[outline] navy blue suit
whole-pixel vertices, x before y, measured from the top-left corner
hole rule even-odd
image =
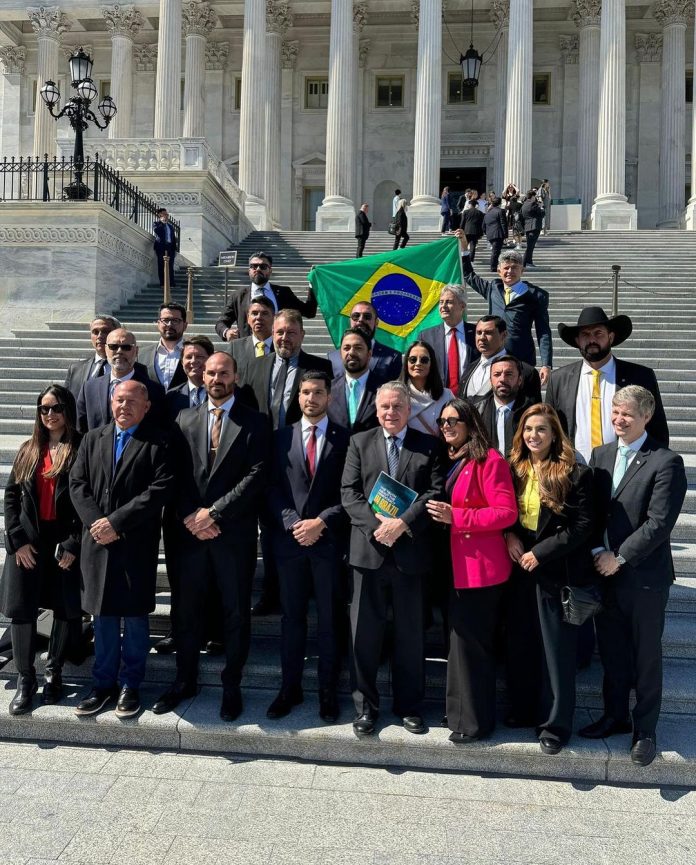
[[[110,376],[105,375],[100,377],[87,379],[80,392],[77,402],[77,423],[79,431],[83,433],[109,423],[112,419],[109,395]],[[144,384],[147,388],[151,406],[148,412],[148,418],[157,425],[163,425],[166,421],[166,412],[164,404],[165,393],[162,385],[151,380],[147,374],[147,370],[143,365],[136,362],[134,369],[134,379]]]
[[[158,266],[158,274],[160,287],[164,287],[164,257],[165,253],[169,255],[169,263],[170,285],[172,288],[175,284],[174,269],[174,262],[177,251],[176,237],[173,225],[158,220],[154,225],[153,232],[155,236],[154,247],[157,258]],[[171,240],[166,240],[169,233]]]

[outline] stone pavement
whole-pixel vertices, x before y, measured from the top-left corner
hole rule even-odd
[[[0,865],[45,865],[49,863],[143,865],[383,865],[566,865],[626,865],[643,862],[653,865],[693,865],[696,855],[696,791],[675,787],[620,787],[596,784],[337,765],[251,757],[213,756],[0,742]]]

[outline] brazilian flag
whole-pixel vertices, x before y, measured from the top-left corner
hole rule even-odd
[[[307,277],[314,291],[334,344],[338,346],[343,332],[351,326],[350,311],[357,302],[368,301],[374,305],[379,317],[378,340],[402,353],[421,330],[440,323],[438,304],[441,289],[448,284],[462,283],[459,244],[456,238],[452,237],[407,248],[314,267]]]

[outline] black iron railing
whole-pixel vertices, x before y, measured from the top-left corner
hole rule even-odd
[[[150,233],[156,220],[157,203],[124,178],[95,154],[94,158],[88,157],[76,165],[72,158],[46,157],[42,160],[37,158],[3,158],[0,162],[0,203],[10,201],[70,201],[78,203],[86,200],[102,202]],[[180,236],[180,224],[170,217],[178,248]]]

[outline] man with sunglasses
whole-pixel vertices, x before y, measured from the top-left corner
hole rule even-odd
[[[382,382],[398,379],[402,368],[402,358],[400,353],[384,345],[376,340],[375,334],[379,324],[379,320],[376,308],[372,303],[365,301],[360,301],[353,306],[350,314],[351,328],[359,327],[367,332],[371,341],[372,353],[369,363],[369,367]],[[328,352],[327,356],[332,365],[334,377],[340,376],[344,371],[343,359],[340,348]]]
[[[113,316],[98,314],[90,324],[90,338],[94,351],[93,355],[83,360],[76,361],[70,365],[66,374],[65,387],[72,392],[77,401],[82,386],[87,379],[104,375],[110,371],[106,359],[106,344],[108,335],[114,330],[121,327],[120,322]]]
[[[215,325],[215,329],[221,339],[230,342],[238,338],[250,336],[252,332],[247,319],[251,300],[261,296],[268,298],[273,305],[275,314],[282,309],[293,309],[299,311],[304,318],[315,318],[318,307],[317,300],[311,287],[308,287],[307,301],[301,301],[288,286],[274,284],[270,282],[272,271],[272,256],[260,250],[249,258],[249,273],[250,285],[235,292],[232,299]]]
[[[187,378],[182,362],[184,335],[188,325],[186,318],[186,308],[176,303],[161,304],[156,324],[160,337],[159,343],[144,346],[139,353],[139,362],[145,366],[151,379],[161,384],[166,391],[184,384]]]

